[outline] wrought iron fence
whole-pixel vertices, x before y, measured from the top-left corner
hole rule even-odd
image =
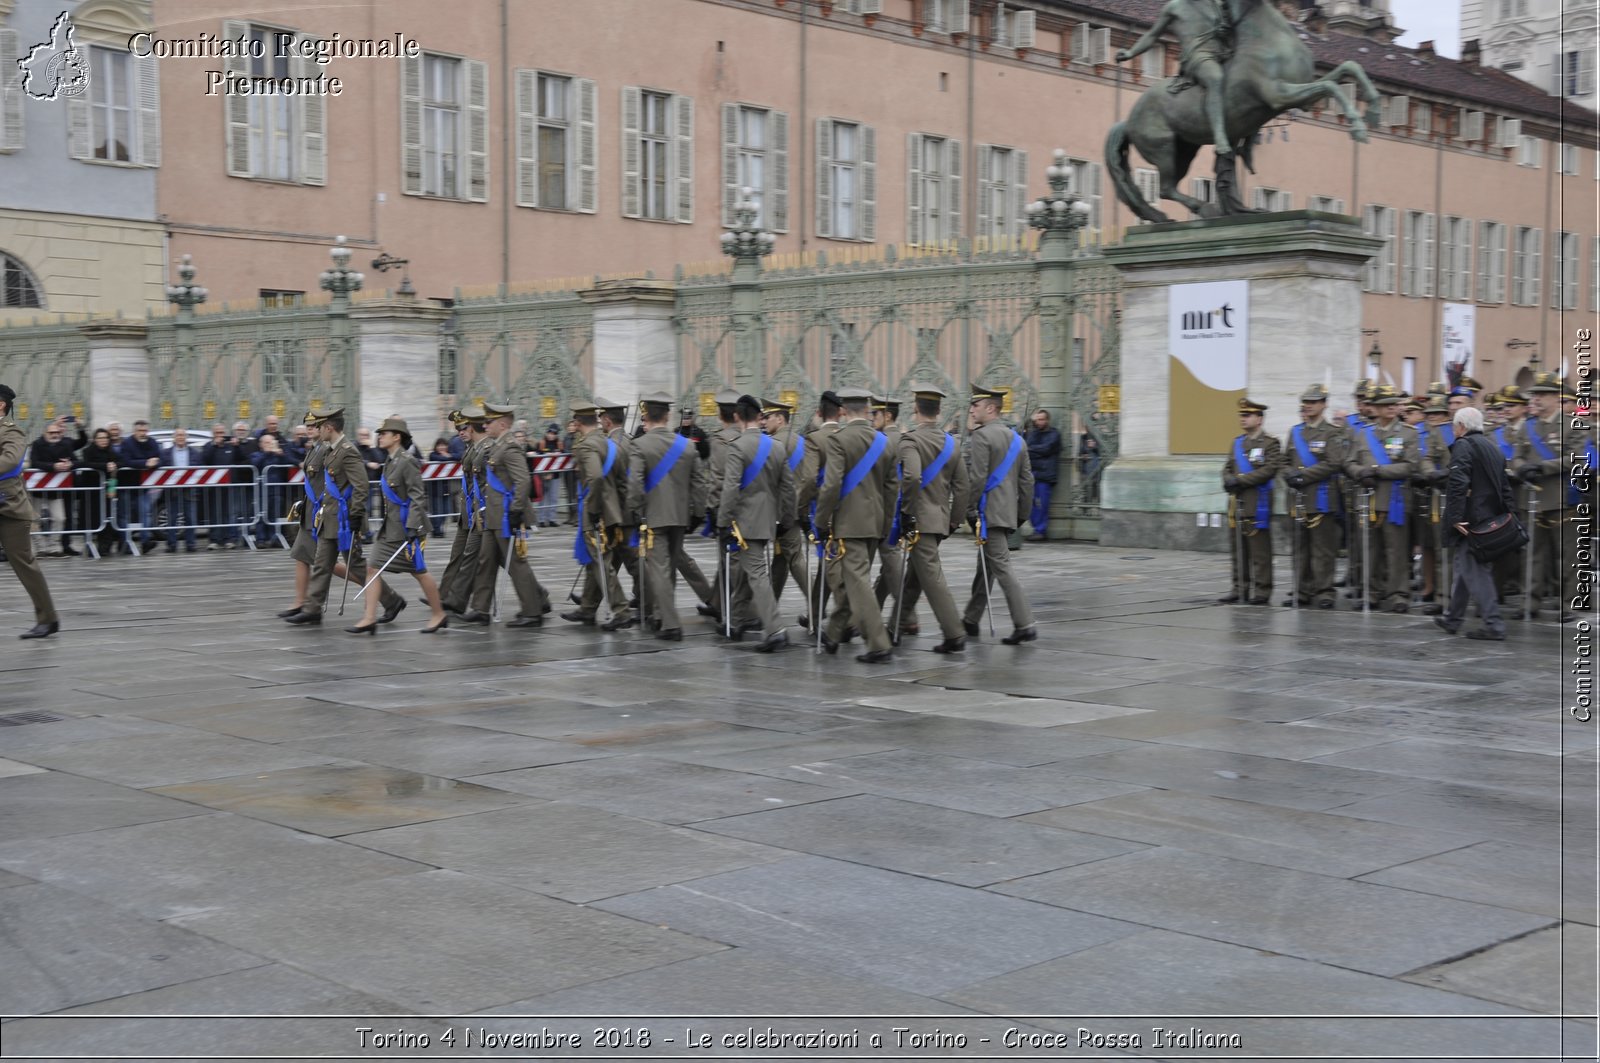
[[[8,384],[18,395],[14,418],[30,439],[39,436],[48,422],[63,414],[70,414],[83,423],[89,414],[90,383],[87,341],[76,323],[54,323],[0,328],[0,380]]]
[[[449,402],[509,401],[530,424],[530,437],[535,423],[563,422],[570,407],[578,400],[592,398],[594,325],[592,308],[574,290],[523,294],[505,293],[457,300],[441,331],[441,358],[455,379],[455,391],[441,396]]]

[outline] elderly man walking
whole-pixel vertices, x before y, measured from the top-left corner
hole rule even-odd
[[[1492,561],[1481,561],[1471,550],[1468,529],[1513,512],[1514,501],[1505,470],[1505,461],[1494,443],[1483,434],[1483,418],[1480,410],[1470,406],[1457,409],[1453,419],[1457,437],[1451,448],[1445,509],[1445,546],[1456,550],[1454,576],[1447,611],[1434,622],[1452,635],[1458,631],[1466,615],[1470,599],[1477,600],[1485,626],[1465,633],[1467,638],[1500,641],[1506,637],[1494,580]]]

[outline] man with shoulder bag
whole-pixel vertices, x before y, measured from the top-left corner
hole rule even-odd
[[[1493,561],[1501,554],[1515,549],[1528,538],[1514,514],[1514,500],[1505,471],[1505,460],[1495,445],[1483,432],[1482,412],[1471,406],[1456,410],[1453,421],[1457,437],[1449,452],[1450,459],[1445,508],[1445,546],[1456,550],[1453,584],[1446,613],[1434,619],[1436,624],[1453,635],[1460,629],[1471,600],[1478,602],[1485,627],[1466,632],[1466,638],[1501,641],[1506,637],[1493,575]]]

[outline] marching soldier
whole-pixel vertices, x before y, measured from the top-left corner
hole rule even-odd
[[[312,565],[315,555],[315,523],[321,500],[322,478],[325,448],[318,438],[308,449],[302,465],[304,499],[296,501],[290,509],[289,519],[298,523],[298,529],[290,549],[290,558],[295,564],[295,605],[277,614],[278,618],[286,618],[299,612],[305,599]],[[308,412],[302,421],[313,436],[317,433],[318,417],[314,412]]]
[[[736,415],[741,426],[741,436],[728,447],[719,507],[719,518],[722,548],[728,552],[732,616],[752,616],[762,637],[756,651],[769,653],[788,645],[788,638],[779,618],[771,584],[766,549],[775,534],[780,515],[794,510],[794,485],[782,446],[760,429],[761,403],[752,396],[742,395],[736,403]],[[733,628],[734,639],[740,638],[749,628]]]
[[[826,439],[838,429],[841,407],[838,394],[827,389],[818,397],[817,424],[805,434],[806,448],[796,485],[797,511],[811,538],[813,555],[817,563],[810,588],[806,588],[808,596],[806,610],[799,618],[801,627],[811,631],[811,616],[817,613],[821,624],[826,608],[826,596],[839,594],[838,571],[828,572],[823,556],[825,537],[816,519],[817,504],[825,473]]]
[[[963,616],[963,627],[969,638],[979,635],[979,621],[990,604],[993,583],[998,581],[1006,599],[1015,630],[1001,641],[1010,646],[1037,639],[1030,607],[1020,582],[1010,567],[1007,539],[1011,532],[1020,527],[1031,509],[1034,481],[1022,436],[999,420],[1005,393],[974,384],[969,420],[976,425],[968,438],[971,484],[966,516],[977,532],[980,563]]]
[[[1413,479],[1417,503],[1414,508],[1413,525],[1414,541],[1421,545],[1421,558],[1423,613],[1427,615],[1442,615],[1444,611],[1443,599],[1451,588],[1439,578],[1441,561],[1445,554],[1442,519],[1445,485],[1451,460],[1450,449],[1455,441],[1452,405],[1447,397],[1433,396],[1425,406],[1425,424],[1420,426],[1419,445],[1425,460]]]
[[[763,405],[763,428],[784,450],[786,467],[796,484],[795,504],[779,515],[776,537],[773,546],[772,587],[775,600],[780,599],[787,578],[791,577],[802,594],[806,593],[808,564],[805,553],[807,548],[806,535],[802,529],[803,519],[798,510],[798,482],[800,470],[806,456],[807,442],[791,425],[792,406],[778,400],[767,400]]]
[[[0,547],[34,606],[36,624],[21,635],[21,639],[41,639],[60,631],[59,620],[44,576],[34,555],[30,535],[36,517],[24,480],[24,454],[29,443],[12,416],[16,395],[10,387],[0,383]]]
[[[1400,423],[1397,416],[1400,397],[1393,387],[1379,384],[1372,389],[1371,402],[1378,418],[1353,436],[1344,474],[1355,482],[1359,494],[1356,510],[1357,518],[1349,545],[1353,557],[1363,549],[1363,533],[1370,536],[1371,564],[1366,591],[1376,608],[1386,604],[1391,613],[1409,612],[1410,545],[1408,535],[1409,492],[1406,484],[1423,460],[1415,432]],[[1360,516],[1364,508],[1367,528],[1360,527]],[[1359,593],[1355,609],[1363,607]]]
[[[1232,583],[1230,594],[1220,599],[1221,603],[1269,604],[1273,584],[1271,527],[1272,511],[1272,486],[1282,462],[1281,446],[1278,439],[1263,432],[1263,415],[1269,407],[1242,397],[1238,403],[1238,413],[1242,434],[1234,440],[1222,474],[1223,486],[1230,496],[1230,523],[1237,547],[1233,550]]]
[[[867,644],[867,652],[856,657],[862,663],[882,663],[892,659],[892,646],[872,584],[872,561],[890,527],[897,493],[896,458],[885,435],[873,429],[868,419],[870,392],[854,387],[837,392],[842,405],[841,423],[825,437],[823,462],[825,477],[819,493],[816,518],[818,527],[827,531],[828,566],[839,570],[843,596],[827,621],[821,644],[831,655],[853,625],[861,630]]]
[[[626,408],[601,400],[595,402],[600,414],[600,428],[619,449],[620,459],[612,474],[612,487],[618,498],[621,521],[616,530],[616,547],[610,552],[608,562],[615,573],[626,567],[633,587],[632,601],[637,602],[640,585],[637,546],[639,522],[638,512],[629,506],[626,483],[633,440],[629,437],[626,426],[628,413]]]
[[[1569,476],[1575,460],[1581,461],[1588,443],[1583,434],[1573,423],[1574,418],[1562,414],[1563,385],[1557,372],[1538,372],[1527,390],[1533,414],[1526,420],[1516,458],[1515,473],[1529,488],[1538,511],[1533,526],[1528,528],[1533,559],[1533,581],[1526,589],[1533,617],[1547,604],[1542,599],[1553,598],[1560,623],[1574,621],[1574,567],[1571,563],[1577,543],[1563,544],[1566,518],[1571,515],[1576,526],[1576,499],[1568,499]]]
[[[1341,520],[1346,558],[1344,583],[1339,584],[1346,587],[1345,597],[1359,599],[1364,580],[1360,543],[1361,530],[1357,522],[1356,507],[1359,490],[1357,484],[1341,475]],[[1342,421],[1349,438],[1348,447],[1353,447],[1357,436],[1373,419],[1373,408],[1370,403],[1372,380],[1362,377],[1354,386],[1355,412],[1346,414]]]
[[[696,459],[694,439],[675,432],[667,425],[672,398],[664,393],[645,395],[641,407],[644,434],[635,441],[630,460],[630,473],[627,480],[630,508],[641,515],[641,609],[648,624],[653,624],[657,638],[667,641],[682,641],[682,623],[675,605],[674,559],[683,548],[683,541],[689,522]]]
[[[716,392],[715,399],[718,410],[719,426],[710,437],[710,454],[707,465],[709,477],[706,505],[706,525],[702,532],[702,536],[709,536],[725,524],[718,513],[725,476],[728,448],[742,435],[735,412],[740,393],[727,388]],[[713,599],[710,604],[701,606],[698,611],[720,623],[724,621],[721,611],[725,595],[723,576],[724,565],[719,562],[717,573],[713,581]],[[737,631],[739,624],[734,622],[732,629]],[[753,622],[753,618],[745,617],[747,621]]]
[[[904,570],[903,530],[900,517],[902,511],[903,493],[897,494],[890,531],[880,549],[880,568],[873,588],[881,610],[890,595],[896,596],[895,616],[900,626],[897,635],[916,634],[920,630],[913,617],[907,616],[898,600],[899,590],[905,581]],[[873,427],[888,438],[891,453],[896,456],[896,477],[900,477],[899,463],[900,443],[903,433],[897,422],[900,405],[899,401],[891,398],[874,396],[871,402]]]
[[[305,599],[299,611],[283,619],[291,625],[320,625],[332,580],[337,574],[346,580],[365,584],[367,577],[366,563],[362,555],[360,529],[365,527],[365,512],[370,483],[362,454],[344,433],[344,412],[342,408],[319,417],[317,427],[323,448],[320,501],[312,526],[315,550]],[[403,609],[404,600],[395,594]]]
[[[593,404],[574,407],[573,414],[580,435],[573,445],[580,518],[574,556],[585,569],[579,609],[562,613],[562,619],[594,627],[602,601],[608,598],[611,614],[601,626],[608,631],[620,630],[635,624],[627,598],[623,596],[617,570],[606,555],[616,549],[614,529],[621,527],[623,516],[623,499],[618,492],[619,483],[624,484],[629,463],[628,453],[605,433],[599,423],[600,409]]]
[[[1313,384],[1299,397],[1302,422],[1292,428],[1285,458],[1285,480],[1290,489],[1291,534],[1295,536],[1295,557],[1299,605],[1331,610],[1335,604],[1334,580],[1339,542],[1337,519],[1340,508],[1340,473],[1347,457],[1349,436],[1345,429],[1325,419],[1328,394],[1326,386]],[[1287,607],[1295,604],[1293,596],[1281,603]]]
[[[902,535],[906,547],[908,568],[903,601],[899,602],[901,631],[916,626],[914,609],[919,594],[925,592],[944,639],[933,651],[942,654],[962,652],[967,644],[961,616],[945,581],[939,552],[941,544],[966,511],[970,482],[958,439],[938,426],[945,392],[936,385],[924,384],[913,389],[913,425],[902,434],[899,445],[902,479]]]
[[[694,424],[694,414],[687,406],[681,414],[682,422],[676,433],[689,439],[693,452],[686,460],[691,460],[693,469],[688,503],[689,515],[684,536],[678,538],[672,548],[672,564],[674,571],[684,579],[699,600],[699,609],[702,613],[711,608],[714,598],[713,586],[685,547],[689,531],[705,524],[711,477],[709,467],[710,443],[703,430]]]
[[[461,484],[462,508],[447,564],[440,582],[441,601],[446,611],[461,614],[466,610],[476,578],[485,500],[484,454],[489,442],[485,424],[486,412],[475,405],[454,413],[452,420],[467,429],[467,443],[461,458]]]
[[[530,496],[531,477],[524,448],[516,442],[511,430],[515,414],[514,407],[484,402],[488,439],[481,453],[484,482],[483,522],[479,532],[479,555],[471,606],[462,618],[471,623],[488,623],[501,569],[509,573],[519,605],[519,613],[507,623],[507,627],[534,627],[542,625],[544,612],[548,611],[548,596],[527,563],[524,533]]]
[[[384,502],[383,521],[374,544],[374,557],[380,561],[380,573],[372,578],[377,588],[387,589],[382,572],[408,572],[418,580],[431,611],[431,624],[418,630],[423,634],[433,634],[447,626],[448,618],[440,601],[437,586],[425,567],[424,548],[428,525],[427,499],[418,459],[411,453],[412,438],[405,420],[390,416],[381,424],[376,433],[378,445],[389,456],[379,479]],[[369,588],[363,619],[346,631],[357,634],[374,634],[378,626],[379,595]]]

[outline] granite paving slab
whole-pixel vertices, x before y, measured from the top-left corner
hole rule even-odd
[[[262,965],[263,959],[200,935],[137,915],[121,907],[35,882],[0,890],[0,941],[4,942],[0,974],[0,1014],[17,1016],[41,1013],[145,991],[153,988]]]
[[[36,766],[6,759],[0,757],[0,779],[4,779],[18,776],[43,773],[47,770]]]
[[[1042,732],[1037,728],[980,720],[972,720],[933,715],[914,715],[899,721],[834,728],[826,732],[827,737],[847,740],[884,741],[906,750],[968,758],[1018,767],[1036,766],[1134,747],[1133,742],[1066,732]]]
[[[1359,748],[1312,758],[1313,762],[1414,777],[1419,779],[1531,792],[1544,791],[1560,778],[1564,768],[1552,754],[1478,746],[1465,756],[1461,742],[1434,738],[1408,737]],[[1585,774],[1592,781],[1595,772],[1591,766]]]
[[[906,712],[981,720],[986,722],[1036,727],[1050,727],[1099,719],[1142,714],[1143,710],[1056,699],[1018,697],[1006,695],[985,698],[970,691],[941,691],[943,692],[901,694],[869,698],[863,703]]]
[[[1411,973],[1404,980],[1539,1012],[1594,1017],[1597,995],[1596,970],[1596,927],[1570,923],[1543,929],[1468,956]]]
[[[528,803],[532,798],[512,792],[385,767],[328,765],[168,787],[153,792],[328,837],[447,818]]]
[[[1592,856],[1595,852],[1592,813],[1577,805],[1563,803],[1555,792],[1537,793],[1423,781],[1401,793],[1383,794],[1337,806],[1338,815],[1443,830],[1477,839],[1548,848],[1566,844]],[[1563,820],[1573,825],[1574,831],[1563,832]]]
[[[23,839],[33,839],[86,832],[203,814],[208,810],[199,806],[121,786],[57,772],[0,778],[0,843]]]
[[[1015,822],[1028,822],[1344,878],[1433,855],[1466,843],[1467,839],[1447,832],[1395,826],[1340,816],[1191,793],[1151,790],[1022,816]]]
[[[992,891],[1115,918],[1384,975],[1396,975],[1500,942],[1549,924],[1548,917],[1226,858],[1157,848],[1079,868],[1070,868],[990,887]]]
[[[722,944],[447,870],[440,870],[327,888],[269,899],[247,907],[201,913],[178,920],[180,925],[360,991],[427,1014],[464,1014],[580,984],[658,966],[725,948]]]
[[[789,857],[785,850],[624,816],[581,805],[552,802],[349,836],[346,841],[426,864],[459,871],[561,899],[581,903]]]
[[[639,755],[626,755],[597,760],[481,775],[470,781],[552,800],[585,805],[662,822],[680,824],[783,805],[825,800],[854,791],[806,782],[793,782],[773,777]]]
[[[1359,879],[1420,892],[1499,906],[1594,925],[1598,924],[1596,861],[1552,848],[1533,848],[1499,842],[1483,842],[1374,871]]]
[[[188,707],[178,710],[140,709],[139,716],[175,722],[189,728],[263,742],[280,742],[415,727],[415,721],[404,716],[379,710],[342,706],[303,697],[295,697],[245,705]]]
[[[133,787],[145,788],[262,772],[330,763],[337,758],[303,750],[184,729],[179,731],[116,737],[16,753],[16,758],[45,767]]]
[[[1234,718],[1279,723],[1323,716],[1342,706],[1324,701],[1297,697],[1281,693],[1243,692],[1212,687],[1174,683],[1145,683],[1111,689],[1082,691],[1073,695],[1076,700],[1154,710],[1177,709],[1192,713],[1213,713]]]
[[[1318,727],[1369,731],[1392,738],[1406,736],[1453,741],[1532,753],[1558,755],[1562,752],[1560,724],[1517,718],[1491,718],[1482,712],[1416,708],[1386,705],[1381,707],[1363,707],[1328,713],[1315,720]]]
[[[1067,830],[1055,830],[943,808],[865,795],[797,807],[760,812],[700,823],[702,830],[797,851],[969,886],[979,886],[1136,851],[1144,846]]]
[[[0,888],[4,888],[35,883],[36,880],[19,875],[10,872],[0,871]]]
[[[77,715],[54,722],[0,728],[0,755],[15,759],[26,753],[104,739],[156,734],[176,735],[190,733],[179,727],[137,718],[93,715]]]
[[[216,814],[99,830],[89,833],[0,843],[1,867],[159,919],[216,908],[250,907],[270,898],[318,892],[332,886],[427,870],[422,865],[239,816]]]
[[[678,745],[650,750],[650,756],[762,774],[774,774],[786,768],[793,768],[865,754],[889,751],[895,748],[893,742],[851,741],[813,736],[801,741],[745,750],[701,752]]]
[[[741,947],[767,949],[835,972],[917,994],[938,995],[973,980],[1027,967],[1138,930],[1128,923],[1062,911],[1054,918],[1034,904],[912,876],[807,856],[600,901],[597,907]]]
[[[1390,740],[1385,735],[1336,730],[1315,726],[1320,717],[1313,720],[1287,724],[1225,719],[1218,720],[1210,727],[1187,729],[1153,739],[1157,743],[1292,760],[1307,760],[1338,752],[1381,744]]]
[[[571,744],[451,724],[432,722],[396,731],[382,731],[282,743],[278,748],[293,748],[337,758],[382,765],[430,775],[455,778],[586,759],[607,754]]]

